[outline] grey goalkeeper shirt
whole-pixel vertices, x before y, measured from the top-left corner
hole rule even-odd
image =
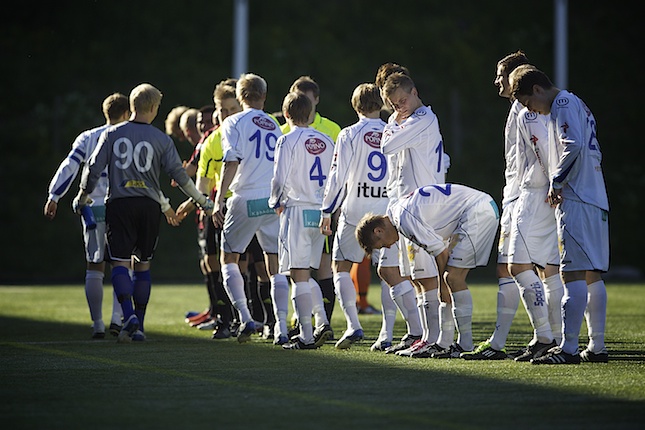
[[[191,181],[183,167],[179,155],[172,139],[162,131],[150,124],[131,121],[127,121],[109,128],[100,136],[98,145],[89,160],[89,169],[85,170],[81,180],[80,188],[88,193],[92,191],[96,185],[102,171],[107,165],[109,184],[106,202],[119,198],[136,197],[147,197],[159,202],[160,188],[159,175],[162,170],[182,187]]]

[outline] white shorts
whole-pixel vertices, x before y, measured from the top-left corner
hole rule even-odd
[[[242,196],[235,194],[226,201],[227,209],[221,235],[222,242],[221,247],[224,252],[241,254],[245,252],[254,235],[257,235],[258,241],[264,252],[268,254],[276,254],[278,250],[278,243],[279,221],[277,214],[268,205],[268,197],[256,196]]]
[[[99,263],[103,262],[105,257],[106,241],[105,206],[101,205],[102,206],[93,206],[91,207],[96,223],[96,228],[88,231],[82,216],[81,218],[82,222],[86,261],[90,263]]]
[[[407,253],[400,251],[404,236],[400,235],[400,240],[389,247],[380,248],[379,252],[378,267],[399,267],[399,272],[402,277],[411,276],[409,265],[407,258]]]
[[[559,258],[555,210],[545,200],[549,188],[537,188],[535,189],[523,189],[514,207],[509,245],[509,262],[519,264],[535,264],[542,268],[548,264],[559,265]]]
[[[460,268],[474,268],[478,266],[485,266],[488,262],[499,223],[499,214],[496,203],[488,196],[469,208],[462,216],[458,226],[450,240],[450,246],[452,249],[447,264],[453,267]]]
[[[573,271],[585,271],[598,270],[606,273],[609,267],[609,239],[608,212],[595,206],[581,202],[565,199],[556,209],[556,214],[560,252],[560,268],[562,272]]]
[[[497,263],[502,264],[507,264],[509,261],[509,239],[511,231],[513,213],[515,204],[518,200],[516,199],[507,204],[502,211],[500,222],[500,231],[497,255]]]
[[[356,239],[355,233],[356,227],[345,222],[344,217],[341,216],[339,220],[333,243],[332,257],[334,261],[349,261],[359,263],[364,259],[365,253]]]
[[[280,216],[279,251],[279,269],[281,273],[288,274],[291,269],[319,269],[325,238],[320,232],[319,225],[321,212],[319,206],[294,206],[286,208]]]
[[[407,253],[411,275],[411,279],[418,280],[429,278],[434,278],[438,276],[438,269],[435,258],[423,249],[406,238]]]

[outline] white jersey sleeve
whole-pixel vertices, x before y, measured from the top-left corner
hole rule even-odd
[[[67,193],[77,175],[84,164],[87,169],[87,161],[97,146],[99,135],[110,126],[108,124],[83,132],[76,138],[68,155],[60,164],[49,185],[49,199],[56,202]],[[103,170],[96,186],[90,195],[90,197],[93,201],[92,205],[104,205],[108,187],[107,170]]]
[[[331,165],[334,148],[334,143],[328,136],[310,127],[294,127],[290,132],[279,138],[273,177],[271,181],[271,193],[268,205],[274,208],[280,205],[287,207],[302,205],[313,206],[321,206],[328,173]]]
[[[602,168],[602,155],[599,143],[596,136],[596,122],[592,113],[582,100],[568,91],[561,91],[555,98],[551,107],[551,120],[549,124],[550,137],[554,140],[551,149],[555,151],[553,159],[554,169],[551,173],[551,182],[555,188],[562,187],[562,196],[594,205],[604,210],[609,210],[608,200]]]
[[[517,176],[517,160],[516,156],[517,146],[516,140],[517,136],[517,118],[523,106],[516,99],[512,104],[507,117],[504,134],[505,182],[502,199],[502,208],[519,197],[519,180]]]
[[[517,118],[517,138],[516,165],[519,184],[521,189],[532,188],[543,188],[549,186],[548,171],[548,130],[547,126],[548,120],[547,116],[541,115],[524,108],[520,112]]]
[[[356,225],[362,216],[368,212],[379,214],[384,214],[388,201],[386,189],[387,176],[387,157],[380,152],[380,141],[385,123],[379,119],[361,118],[357,123],[342,130],[337,139],[334,151],[334,156],[328,179],[322,206],[322,213],[331,214],[341,207],[346,222],[352,225]]]
[[[438,119],[430,107],[423,106],[418,109],[400,125],[395,122],[392,116],[385,127],[381,144],[381,151],[387,155],[396,155],[392,168],[393,168],[390,186],[396,189],[396,195],[401,197],[424,185],[445,182],[444,149],[443,141],[439,128]]]
[[[238,194],[247,191],[265,191],[267,196],[270,192],[271,180],[273,173],[274,153],[278,137],[283,135],[277,123],[266,113],[257,109],[248,109],[226,118],[222,124],[222,146],[224,157],[224,162],[238,161],[239,165],[229,188],[233,192]]]

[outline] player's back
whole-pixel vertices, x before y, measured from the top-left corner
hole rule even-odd
[[[388,202],[386,187],[388,176],[386,157],[380,152],[380,143],[385,123],[379,118],[373,119],[361,118],[358,122],[342,130],[338,138],[336,151],[340,153],[345,163],[340,168],[347,169],[347,195],[342,205],[344,216],[349,224],[356,225],[362,216],[367,212],[384,213]],[[351,165],[347,164],[351,159]]]
[[[240,161],[234,178],[229,188],[234,192],[239,194],[247,191],[264,192],[268,195],[270,191],[270,185],[273,172],[274,153],[277,139],[282,133],[278,125],[267,113],[257,109],[248,109],[225,118],[222,127],[222,146],[224,153],[224,161]]]
[[[320,206],[322,202],[328,173],[330,169],[333,156],[334,144],[330,137],[310,127],[295,127],[292,131],[282,137],[281,158],[286,157],[290,158],[287,162],[292,166],[284,179],[284,189],[283,194],[286,198],[285,206],[306,205]]]
[[[460,184],[435,184],[422,187],[413,193],[409,198],[409,203],[404,204],[408,211],[414,216],[428,221],[438,235],[442,236],[445,240],[449,239],[459,223],[462,216],[470,207],[486,198],[491,200],[491,204],[494,204],[490,196],[483,192]]]
[[[107,163],[109,183],[108,200],[120,198],[135,197],[148,197],[158,202],[160,188],[159,177],[161,170],[165,171],[169,176],[181,184],[186,183],[189,179],[183,168],[177,151],[171,138],[160,130],[150,124],[127,121],[105,131],[101,136],[99,142],[99,150],[94,153],[93,157],[97,157],[98,163]]]

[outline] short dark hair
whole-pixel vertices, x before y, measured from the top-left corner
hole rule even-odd
[[[305,93],[311,91],[316,99],[320,94],[320,90],[318,84],[309,76],[301,76],[291,85],[290,92],[295,92],[299,91]]]
[[[498,61],[497,66],[499,67],[501,66],[504,73],[509,74],[516,68],[521,65],[530,63],[526,55],[522,50],[519,50],[510,54]]]
[[[311,100],[302,92],[290,92],[285,96],[282,107],[283,112],[285,112],[287,117],[291,119],[294,123],[301,124],[307,124],[313,107]]]
[[[519,96],[529,96],[533,95],[533,86],[538,85],[545,89],[549,89],[554,86],[548,76],[534,66],[529,64],[525,64],[516,68],[509,76],[509,80],[511,87],[511,93],[512,97],[516,98]]]

